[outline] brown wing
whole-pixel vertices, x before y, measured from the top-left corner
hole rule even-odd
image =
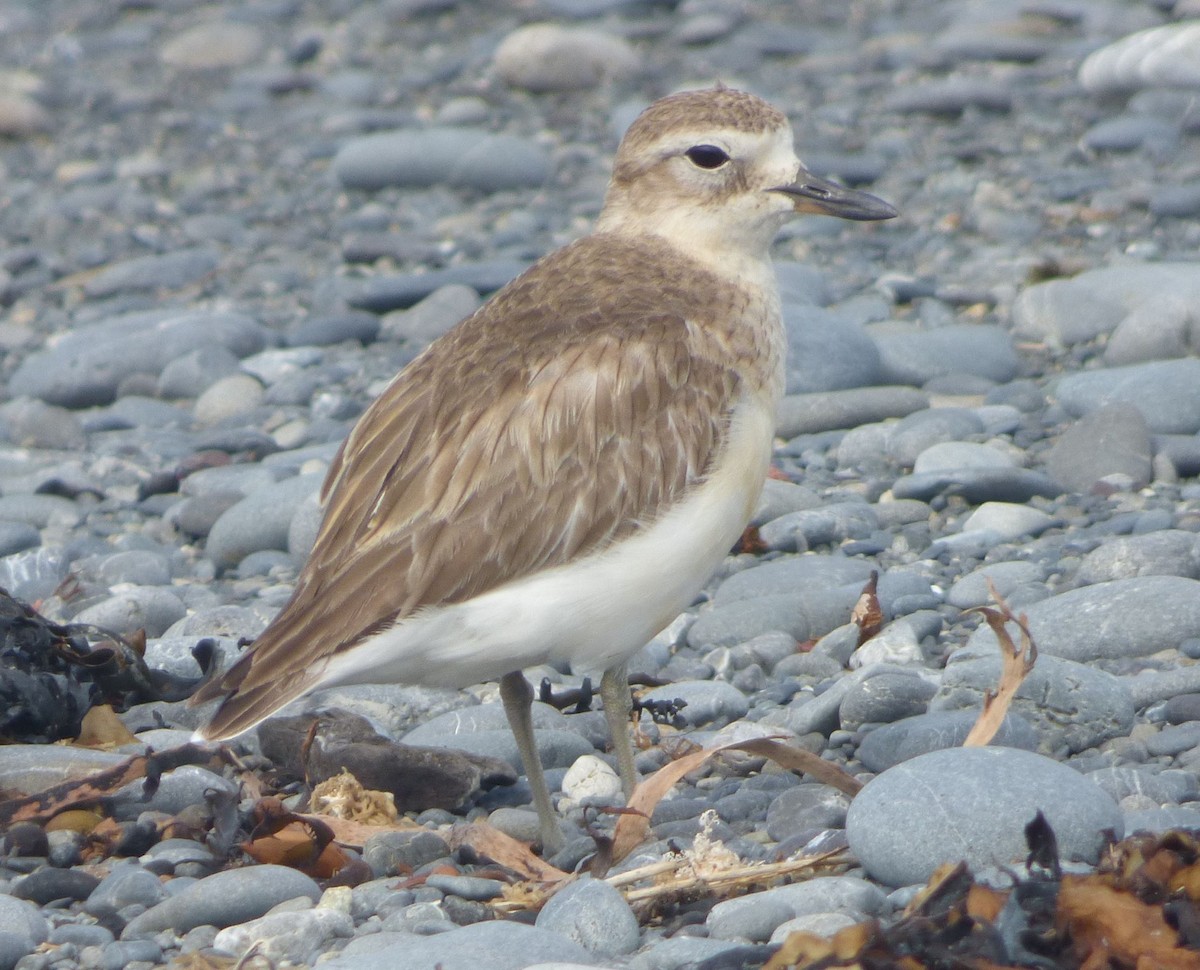
[[[213,738],[237,734],[317,683],[325,660],[421,608],[456,602],[597,549],[650,523],[703,476],[713,460],[739,387],[732,369],[698,352],[691,324],[677,313],[648,313],[650,306],[676,302],[660,290],[642,295],[631,281],[622,300],[611,306],[576,305],[536,278],[545,261],[415,360],[364,414],[336,457],[324,486],[325,518],[291,601],[226,676],[206,686],[197,700],[228,695],[206,733]],[[573,310],[565,320],[547,307]]]

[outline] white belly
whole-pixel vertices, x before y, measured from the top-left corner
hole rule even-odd
[[[567,661],[577,670],[598,672],[624,662],[689,605],[742,532],[754,511],[770,460],[775,412],[764,402],[746,398],[733,415],[730,440],[721,461],[704,484],[647,529],[595,555],[505,584],[463,603],[422,611],[331,660],[319,686],[363,682],[396,682],[458,687],[498,678],[510,672],[543,663]]]

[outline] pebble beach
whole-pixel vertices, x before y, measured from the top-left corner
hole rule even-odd
[[[799,929],[823,934],[899,911],[942,861],[962,859],[997,880],[1026,857],[1024,826],[1039,808],[1052,824],[1065,865],[1087,872],[1112,836],[1200,827],[1200,10],[1198,0],[918,0],[830,5],[806,0],[504,0],[276,0],[0,1],[0,587],[53,620],[146,635],[145,664],[184,680],[202,675],[193,648],[208,637],[223,665],[281,608],[315,535],[322,475],[359,414],[407,362],[540,256],[587,233],[599,211],[616,142],[640,109],[670,91],[722,82],[761,95],[789,115],[806,166],[890,201],[900,217],[871,225],[811,216],[787,225],[774,250],[791,353],[772,469],[749,536],[690,607],[630,662],[631,676],[684,718],[672,726],[643,717],[642,775],[664,767],[677,736],[701,746],[759,737],[785,738],[868,783],[856,797],[760,760],[720,760],[682,780],[655,808],[648,840],[617,868],[649,865],[703,837],[751,864],[847,848],[839,871],[738,896],[699,898],[646,920],[609,881],[583,877],[522,918],[493,918],[503,882],[449,845],[450,826],[475,819],[528,842],[538,829],[494,684],[461,691],[393,685],[327,689],[286,709],[287,716],[337,708],[390,742],[444,749],[455,797],[419,792],[413,830],[372,837],[359,853],[371,877],[333,889],[297,869],[224,856],[203,835],[217,804],[245,797],[233,772],[189,764],[168,774],[148,801],[134,784],[105,803],[106,814],[133,833],[189,812],[199,835],[141,839],[98,863],[74,830],[22,841],[0,834],[0,970],[108,970],[224,966],[256,954],[278,965],[514,970],[554,964],[637,970],[745,966]],[[551,862],[569,872],[595,849],[596,808],[622,801],[601,714],[537,705],[534,723],[568,844]],[[156,699],[119,714],[140,743],[115,751],[30,743],[0,744],[0,795],[35,790],[187,741],[207,712]],[[996,637],[979,615],[995,591],[1026,618],[1039,657],[991,747],[961,747],[1001,669]],[[244,763],[269,771],[303,736],[262,730],[233,743]],[[863,644],[850,614],[875,573],[883,629]],[[526,672],[558,692],[582,687],[584,671],[543,667]]]

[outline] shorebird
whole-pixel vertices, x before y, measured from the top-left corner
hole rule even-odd
[[[637,780],[629,729],[628,659],[691,603],[752,516],[769,465],[776,408],[783,389],[786,342],[769,248],[781,225],[801,212],[877,221],[897,214],[885,201],[814,176],[800,165],[787,116],[756,96],[721,87],[672,95],[653,103],[635,120],[620,143],[596,231],[538,261],[409,364],[364,413],[333,460],[322,490],[324,519],[290,601],[234,665],[195,694],[194,702],[223,698],[201,738],[231,739],[308,691],[337,684],[395,682],[460,687],[495,679],[530,784],[544,852],[556,850],[563,840],[536,748],[525,667],[548,663],[601,673],[601,696],[626,794]]]

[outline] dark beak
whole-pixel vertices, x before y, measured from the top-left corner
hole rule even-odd
[[[814,175],[802,167],[793,183],[773,188],[768,191],[783,193],[791,198],[796,212],[827,215],[851,220],[868,221],[889,219],[899,215],[894,207],[875,196],[865,192],[850,189]]]

